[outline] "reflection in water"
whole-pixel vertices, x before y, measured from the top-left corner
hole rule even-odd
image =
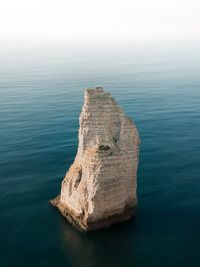
[[[67,257],[71,259],[72,266],[80,267],[117,266],[128,266],[125,264],[134,264],[134,248],[133,237],[135,226],[136,226],[134,220],[127,222],[123,223],[104,230],[94,232],[84,233],[80,232],[75,229],[62,218],[61,217],[60,224],[60,228],[62,244]]]

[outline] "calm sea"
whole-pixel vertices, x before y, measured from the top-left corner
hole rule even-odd
[[[5,267],[52,267],[56,266],[77,267],[128,266],[141,267],[196,267],[200,266],[200,54],[188,48],[130,48],[110,50],[96,49],[56,49],[8,51],[0,54],[0,211],[0,266]],[[58,194],[63,177],[73,160],[77,149],[78,118],[82,108],[84,88],[98,86],[103,86],[106,90],[110,91],[126,112],[135,122],[141,135],[140,164],[138,174],[138,206],[136,219],[102,231],[90,233],[82,233],[75,231],[47,201]]]

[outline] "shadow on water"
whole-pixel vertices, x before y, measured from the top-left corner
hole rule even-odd
[[[70,257],[72,266],[90,267],[107,266],[127,266],[127,264],[134,264],[134,248],[133,237],[137,226],[136,220],[134,219],[130,221],[119,224],[107,229],[101,230],[94,232],[83,233],[78,231],[66,222],[65,219],[60,219],[60,232],[61,236],[62,246],[67,257]],[[132,244],[130,247],[130,242]]]
[[[131,220],[114,226],[110,228],[93,232],[83,233],[76,230],[62,217],[59,218],[58,229],[60,236],[60,248],[64,253],[64,258],[70,259],[70,267],[86,267],[115,266],[119,267],[124,266],[151,267],[149,266],[175,267],[180,266],[184,267],[195,266],[199,262],[198,249],[199,245],[198,234],[199,216],[197,216],[195,221],[191,215],[194,211],[187,210],[183,207],[169,211],[165,207],[158,203],[162,208],[158,210],[153,210],[151,206],[145,208],[142,203],[138,208],[137,217]],[[193,250],[189,249],[193,246]]]

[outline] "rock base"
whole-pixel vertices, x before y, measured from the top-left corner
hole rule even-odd
[[[73,212],[69,210],[67,206],[63,205],[60,201],[60,195],[57,196],[57,197],[51,200],[50,201],[50,202],[53,206],[58,208],[58,209],[61,213],[69,222],[72,226],[78,230],[83,232],[90,231],[107,228],[114,224],[122,222],[129,220],[135,216],[136,210],[135,212],[135,207],[126,207],[123,212],[123,213],[113,215],[105,218],[98,221],[88,222],[84,221],[84,218],[79,216],[78,218]]]

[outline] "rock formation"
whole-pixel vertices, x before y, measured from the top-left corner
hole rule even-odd
[[[135,209],[137,202],[136,187],[137,189],[137,171],[139,156],[139,145],[140,141],[138,132],[135,125],[132,120],[128,118],[112,97],[110,93],[104,92],[103,88],[97,87],[96,89],[85,89],[85,100],[80,117],[79,140],[78,151],[76,156],[74,162],[69,169],[62,183],[60,195],[51,201],[52,205],[56,206],[65,217],[75,226],[86,231],[107,227],[112,224],[130,219],[135,213]]]

